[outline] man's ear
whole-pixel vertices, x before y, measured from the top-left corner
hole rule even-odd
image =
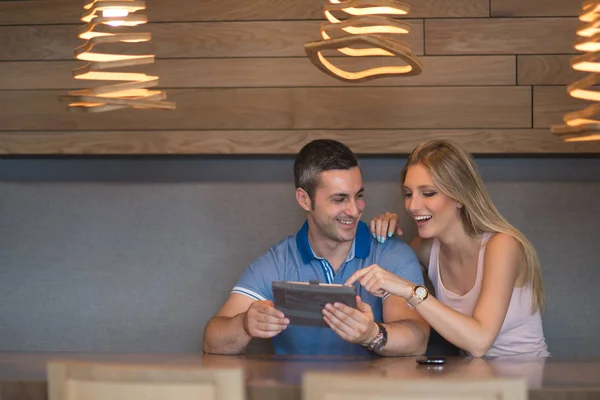
[[[299,205],[303,210],[308,211],[306,212],[311,211],[311,202],[310,197],[309,197],[307,192],[301,188],[297,188],[296,191],[296,199]]]

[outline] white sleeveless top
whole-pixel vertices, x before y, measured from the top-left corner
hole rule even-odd
[[[519,288],[514,288],[505,319],[496,339],[485,356],[525,355],[536,356],[549,356],[543,332],[541,315],[539,310],[531,315],[531,303],[532,293],[531,284]],[[439,270],[439,256],[440,244],[439,240],[434,239],[430,255],[428,274],[436,293],[436,298],[444,304],[465,315],[471,317],[480,294],[482,282],[484,258],[486,245],[494,233],[484,233],[479,254],[475,284],[469,292],[462,296],[456,294],[446,289],[441,280]]]

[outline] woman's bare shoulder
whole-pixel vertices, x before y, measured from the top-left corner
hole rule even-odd
[[[491,268],[498,269],[505,273],[512,271],[517,277],[516,287],[522,287],[525,283],[524,281],[526,269],[526,261],[519,242],[516,238],[508,234],[502,233],[497,233],[487,242],[486,249],[486,253],[484,267],[487,271]]]
[[[518,252],[520,247],[518,242],[516,238],[508,234],[498,232],[491,237],[487,243],[486,248],[491,249],[498,252],[504,252],[509,251],[514,252]]]

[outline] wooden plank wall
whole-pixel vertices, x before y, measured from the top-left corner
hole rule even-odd
[[[600,153],[600,142],[566,144],[549,132],[549,126],[561,122],[562,114],[582,105],[566,96],[565,86],[578,76],[569,66],[581,0],[405,0],[413,7],[407,18],[414,28],[406,41],[424,63],[424,72],[417,77],[381,79],[361,84],[345,84],[322,73],[304,57],[303,43],[317,39],[324,0],[147,0],[150,31],[157,62],[143,70],[160,76],[161,86],[178,105],[175,111],[126,110],[88,115],[66,112],[66,105],[57,101],[57,94],[86,85],[71,78],[71,70],[81,64],[73,60],[73,50],[80,42],[76,37],[83,0],[0,0],[0,154],[291,154],[312,138],[333,137],[348,143],[358,154],[406,154],[418,143],[432,137],[451,138],[474,153]],[[349,66],[360,61],[340,57],[339,62]]]

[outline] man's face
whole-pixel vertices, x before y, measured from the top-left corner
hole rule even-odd
[[[321,182],[315,193],[313,208],[309,213],[309,218],[314,223],[312,228],[316,228],[316,232],[311,232],[321,238],[341,242],[353,241],[358,224],[365,207],[363,182],[360,167],[354,167],[348,170],[335,170],[325,171],[320,174]]]

